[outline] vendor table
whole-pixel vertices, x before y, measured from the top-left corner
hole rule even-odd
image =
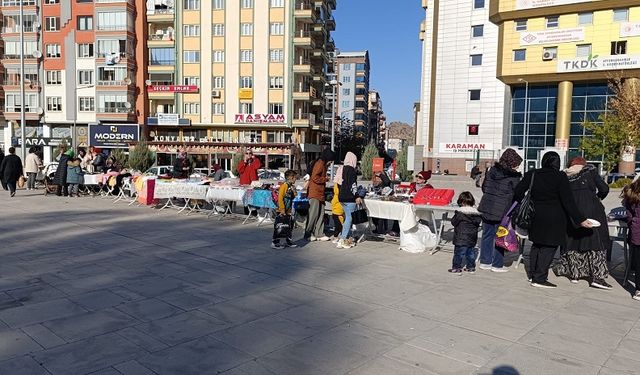
[[[264,222],[270,220],[277,208],[275,203],[274,203],[271,190],[263,190],[247,189],[243,198],[243,205],[249,209],[249,213],[243,222],[244,225],[252,216],[252,211],[258,211],[261,209],[265,209],[264,215],[258,217],[258,227]]]
[[[154,199],[167,199],[166,204],[159,209],[162,210],[168,207],[179,208],[179,213],[188,208],[191,200],[206,200],[207,192],[210,186],[199,183],[180,181],[168,181],[156,180],[154,191]],[[172,198],[185,199],[185,204],[181,207],[174,204]]]
[[[220,215],[219,220],[221,220],[225,217],[232,215],[233,212],[232,207],[232,203],[242,203],[245,195],[245,189],[240,187],[232,187],[211,185],[208,190],[205,199],[213,205],[212,211],[209,213],[209,217],[215,214]],[[225,212],[220,212],[216,211],[216,207],[222,207]]]
[[[419,217],[429,220],[430,219],[434,227],[436,234],[436,244],[430,251],[430,255],[432,255],[442,248],[442,233],[443,233],[447,222],[450,222],[454,212],[460,207],[456,206],[448,206],[426,205],[413,205]]]
[[[100,191],[102,184],[103,178],[103,174],[86,174],[83,176],[83,180],[84,192],[93,196]]]

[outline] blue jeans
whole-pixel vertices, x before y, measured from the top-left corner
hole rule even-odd
[[[340,235],[340,239],[346,239],[348,236],[352,226],[352,214],[356,209],[356,203],[352,202],[341,202],[344,211],[345,217],[341,234]]]
[[[457,269],[462,269],[466,260],[466,269],[475,269],[476,252],[475,247],[469,246],[455,246],[452,264],[452,268]]]
[[[491,265],[492,267],[501,268],[504,266],[504,250],[495,246],[495,237],[497,229],[500,223],[487,222],[483,221],[482,228],[482,236],[480,254],[480,263],[486,265]]]

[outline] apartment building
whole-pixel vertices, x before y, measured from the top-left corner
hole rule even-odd
[[[146,120],[152,148],[158,152],[159,163],[167,165],[180,146],[196,157],[196,166],[205,168],[214,163],[230,169],[232,156],[242,146],[250,147],[268,169],[289,166],[292,144],[298,144],[306,154],[319,153],[321,134],[327,130],[324,121],[326,103],[324,97],[329,54],[336,48],[330,33],[336,28],[332,13],[336,6],[336,0],[183,0],[179,1],[149,0],[146,4],[148,51],[146,86],[149,114]]]
[[[369,141],[378,144],[385,141],[386,132],[385,131],[386,117],[383,110],[381,97],[378,91],[374,90],[369,90],[368,107],[368,137]]]
[[[336,115],[340,120],[341,126],[349,125],[354,127],[354,133],[358,137],[366,140],[369,135],[369,87],[370,67],[368,51],[348,52],[340,51],[336,56],[336,72],[339,85],[337,89],[336,111]]]
[[[586,120],[597,122],[599,114],[607,112],[607,102],[611,94],[608,85],[608,79],[612,74],[619,75],[631,83],[637,83],[640,76],[640,5],[637,0],[604,0],[598,1],[576,0],[500,0],[491,2],[490,18],[499,28],[497,77],[509,86],[507,104],[507,127],[510,144],[523,148],[527,167],[534,167],[543,149],[552,147],[568,158],[580,155],[580,140],[587,135],[581,124]],[[628,155],[619,172],[632,174],[640,155]]]
[[[424,146],[425,167],[435,172],[468,173],[475,164],[494,159],[502,148],[506,137],[503,130],[505,98],[505,85],[496,78],[498,27],[489,21],[489,0],[422,0],[425,17],[420,29],[420,39],[422,43],[422,73],[420,111],[416,116],[419,121],[416,130],[416,144]]]
[[[128,125],[136,127],[144,118],[144,102],[138,93],[144,90],[144,70],[143,47],[135,33],[144,26],[144,18],[135,10],[145,4],[140,0],[98,0],[92,1],[24,0],[22,26],[20,21],[18,0],[3,0],[0,6],[2,17],[2,32],[0,38],[3,48],[0,64],[2,79],[2,97],[4,101],[0,114],[5,148],[17,141],[21,135],[20,112],[24,106],[27,145],[37,145],[43,148],[45,161],[53,160],[52,148],[63,139],[74,146],[82,147],[91,144],[89,125]],[[20,77],[20,28],[24,31],[24,77]],[[20,84],[25,87],[25,101],[23,106],[20,94]],[[119,127],[112,127],[114,133]]]

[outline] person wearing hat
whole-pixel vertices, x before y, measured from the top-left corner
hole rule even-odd
[[[417,174],[414,178],[414,182],[410,183],[410,189],[409,194],[415,193],[423,188],[433,189],[433,186],[428,183],[428,180],[432,177],[432,173],[429,169],[429,171],[422,171]]]

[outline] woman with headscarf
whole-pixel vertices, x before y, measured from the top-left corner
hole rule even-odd
[[[567,238],[567,231],[570,226],[576,227],[591,228],[592,225],[578,208],[573,197],[570,184],[566,174],[560,171],[560,156],[555,152],[548,152],[542,157],[541,168],[532,170],[526,173],[515,189],[514,200],[521,201],[528,190],[533,177],[533,183],[529,192],[534,212],[528,237],[532,244],[530,256],[530,268],[531,286],[542,288],[554,288],[557,286],[548,281],[548,272],[556,251],[559,246],[565,245]]]
[[[328,181],[327,172],[329,166],[334,160],[335,156],[334,152],[327,148],[323,150],[319,159],[315,161],[310,176],[308,188],[309,208],[309,212],[307,219],[304,238],[310,241],[328,241],[330,238],[324,234],[324,217],[325,195],[326,182]]]
[[[480,269],[496,272],[507,272],[508,268],[504,268],[504,249],[495,246],[495,235],[500,222],[512,204],[515,187],[523,176],[516,170],[523,160],[515,150],[509,148],[504,151],[497,163],[489,169],[482,184],[483,195],[479,204],[478,209],[482,217],[482,239],[480,249]]]
[[[65,146],[60,146],[60,154],[57,168],[54,177],[53,183],[57,185],[56,196],[68,196],[67,172],[67,164],[70,160],[74,158],[75,154],[72,148],[67,150]]]
[[[357,174],[356,170],[357,162],[357,156],[351,152],[347,152],[343,163],[342,180],[339,191],[339,200],[344,211],[345,217],[343,228],[338,240],[337,247],[340,248],[349,248],[354,246],[354,241],[348,237],[352,224],[352,214],[356,209],[357,204],[362,204],[362,198],[357,196]]]
[[[604,225],[607,221],[605,209],[601,201],[608,195],[609,187],[603,180],[594,166],[588,164],[584,158],[576,157],[571,160],[569,169],[564,170],[568,177],[573,197],[577,205],[586,216],[602,223],[600,227],[591,229],[569,226],[568,231],[568,241],[559,263],[554,266],[554,273],[559,276],[567,276],[573,283],[577,283],[579,279],[587,279],[592,287],[603,289],[609,289],[613,288],[604,280],[609,274],[606,257],[606,251],[610,246],[608,227]]]

